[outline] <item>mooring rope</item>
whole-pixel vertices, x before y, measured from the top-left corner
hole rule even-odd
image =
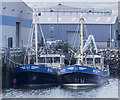
[[[24,64],[17,63],[11,59],[7,57],[7,61],[8,60],[13,63],[17,65],[22,65]]]

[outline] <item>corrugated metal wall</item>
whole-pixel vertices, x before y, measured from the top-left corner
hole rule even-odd
[[[17,41],[16,36],[16,22],[19,22],[20,23],[19,28],[19,44],[20,48],[24,43],[25,47],[28,41],[28,37],[30,32],[32,21],[32,13],[29,12],[32,12],[32,9],[29,7],[23,2],[2,2],[2,8],[1,6],[0,10],[2,10],[2,14],[1,12],[0,16],[2,19],[1,23],[0,24],[2,27],[2,31],[1,36],[2,34],[1,38],[2,36],[2,44],[0,46],[1,48],[8,47],[8,38],[11,37],[13,42],[13,47],[16,48],[17,46],[16,39]]]
[[[69,25],[71,24],[62,24],[58,25],[52,24],[43,24],[41,25],[43,30],[43,31],[45,35],[45,37],[46,39],[51,37],[53,34],[55,41],[56,39],[67,40],[67,32],[79,31],[78,30],[78,25],[73,24]],[[93,34],[95,38],[96,41],[108,41],[108,38],[110,38],[110,25],[106,24],[108,25],[103,24],[105,25],[100,24],[102,25],[92,24],[91,25],[89,24],[86,25],[88,35],[89,34]],[[51,25],[53,28],[53,32],[51,32]]]
[[[44,34],[46,39],[51,39],[49,38],[54,37],[54,40],[64,40],[64,41],[68,40],[68,34],[71,34],[69,35],[71,39],[73,37],[74,37],[75,30],[76,31],[78,31],[78,25],[76,24],[57,24],[59,25],[55,24],[41,24]],[[117,31],[117,24],[113,25],[109,24],[86,24],[84,28],[85,29],[86,27],[87,33],[88,34],[93,34],[96,42],[99,42],[99,46],[101,41],[102,44],[102,42],[106,42],[106,46],[107,46],[107,42],[110,41],[108,40],[114,38],[114,36],[113,36],[116,29]],[[84,32],[86,35],[85,31]],[[74,35],[71,35],[72,34]],[[78,38],[78,35],[77,36]]]

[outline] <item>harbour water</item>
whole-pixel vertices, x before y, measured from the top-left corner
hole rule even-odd
[[[12,88],[8,89],[4,89],[2,94],[1,94],[3,98],[118,98],[118,79],[116,78],[109,78],[108,82],[99,87],[93,88],[63,88],[59,86],[58,87],[54,87],[41,89],[16,89]]]

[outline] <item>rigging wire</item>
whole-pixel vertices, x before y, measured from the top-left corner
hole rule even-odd
[[[73,50],[75,47],[76,42],[77,38],[77,34],[79,33],[79,23],[77,26],[77,29],[74,34],[75,34],[75,40],[73,46]],[[73,39],[74,41],[74,38]]]
[[[76,41],[77,35],[76,37],[77,32],[79,35],[80,29],[80,21],[77,26],[78,26],[77,29],[77,30],[74,34],[73,38],[71,42],[71,46],[73,41],[74,40],[73,49],[74,49]],[[85,36],[84,34],[84,40],[88,38],[88,34],[87,29],[85,23],[85,21],[83,21],[83,28]],[[77,42],[78,42],[78,51],[80,51],[80,45],[79,47],[80,43],[80,38],[79,38]],[[70,57],[70,61],[71,59],[73,55],[71,56]],[[80,37],[80,35],[78,36]],[[74,38],[75,38],[76,39],[74,39]]]
[[[72,45],[75,38],[76,38],[76,34],[77,32],[76,30],[74,34],[73,32],[74,35],[70,44],[71,45]],[[75,29],[78,30],[78,27]],[[75,46],[71,47],[74,48],[74,47]],[[77,24],[77,26],[78,26],[78,25]]]
[[[22,65],[24,64],[17,63],[13,60],[7,57],[7,61],[8,60],[13,63],[17,65]]]
[[[40,30],[43,38],[43,42],[44,42],[47,53],[48,55],[48,49],[45,39],[42,29],[41,25],[39,23]]]
[[[71,42],[71,46],[73,41],[74,40],[73,48],[74,50],[76,42],[77,38],[77,33],[80,37],[79,33],[80,29],[80,21],[78,24],[75,32],[73,38]],[[73,52],[72,55],[71,54],[69,63],[70,64],[73,56]],[[77,42],[78,42],[79,45],[80,40],[80,38]],[[79,51],[79,47],[78,45],[78,49]],[[74,39],[74,38],[75,38],[76,39]]]
[[[33,38],[33,27],[35,26],[32,23],[31,26],[32,28],[30,29],[30,34],[28,38],[28,43],[27,43],[27,47],[25,51],[25,56],[24,56],[24,64],[25,64],[25,59],[26,59],[27,51],[28,51],[29,45],[31,49],[31,46],[32,46],[32,38]],[[31,40],[31,41],[30,40]],[[30,42],[29,41],[30,41]]]
[[[31,38],[30,45],[31,43],[30,48],[34,47],[33,46],[33,42],[32,44],[33,39],[33,35],[34,29],[34,25],[33,25]]]
[[[86,27],[85,21],[83,21],[84,34],[85,33],[85,36],[84,37],[87,39],[88,38],[89,34],[88,34],[87,27]],[[86,36],[86,37],[85,36]]]
[[[79,31],[80,33],[80,19],[79,22],[78,26],[79,26],[78,32],[79,36],[78,43],[78,51],[80,51],[80,42],[81,44],[80,37],[81,37]]]

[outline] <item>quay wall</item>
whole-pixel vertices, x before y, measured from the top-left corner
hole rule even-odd
[[[24,54],[24,52],[20,50],[21,51],[11,51],[8,49],[3,52],[1,52],[2,60],[2,65],[1,63],[2,71],[2,88],[6,88],[10,87],[13,83],[12,84],[14,77],[15,79],[15,67],[19,64],[23,64]]]

